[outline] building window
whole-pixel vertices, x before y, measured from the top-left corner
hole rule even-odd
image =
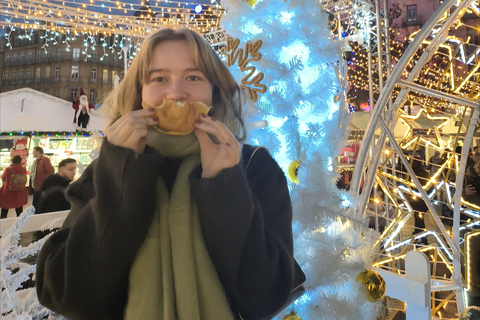
[[[80,57],[80,48],[74,48],[73,51],[73,59],[76,61],[78,61]]]
[[[41,68],[36,68],[36,72],[35,77],[36,79],[40,79],[41,75]]]
[[[16,62],[17,60],[18,55],[16,54],[14,54],[13,57],[13,62]]]
[[[407,5],[407,20],[411,18],[416,18],[417,16],[417,5],[415,4],[413,5]]]
[[[59,78],[60,76],[60,68],[61,67],[57,66],[55,68],[55,78]]]
[[[10,55],[6,55],[5,60],[5,62],[8,62],[6,63],[10,62]]]
[[[50,66],[46,66],[48,67],[45,67],[45,78],[49,78],[50,76]]]
[[[72,66],[71,75],[71,80],[74,81],[78,81],[79,75],[79,66]]]
[[[26,80],[30,80],[31,76],[31,69],[27,69],[26,78]]]
[[[39,49],[37,52],[37,59],[40,60],[41,58],[41,52]]]
[[[112,70],[112,81],[115,81],[115,77],[117,74],[118,73],[114,70]]]
[[[91,79],[96,80],[97,78],[97,68],[91,68]]]
[[[61,54],[62,50],[63,49],[59,48],[57,50],[57,59],[60,60],[61,58]]]
[[[5,71],[4,76],[4,81],[8,81],[9,72],[7,71]]]
[[[23,70],[20,70],[19,73],[19,80],[23,80],[24,73]]]
[[[20,61],[24,61],[25,59],[25,53],[22,52],[20,56]]]
[[[73,99],[77,97],[78,93],[78,89],[74,88],[76,89],[71,89],[71,101],[75,100]]]
[[[470,41],[468,43],[476,45],[480,44],[479,43],[479,36],[478,32],[474,29],[470,28],[467,28],[467,38],[470,37]]]
[[[103,82],[108,82],[108,69],[103,69]]]
[[[30,60],[33,58],[33,52],[31,51],[30,50],[27,54],[27,59]]]
[[[57,97],[58,97],[59,91],[58,87],[56,87],[55,90],[54,96]]]
[[[90,89],[90,101],[91,103],[95,103],[95,89]]]
[[[16,71],[12,71],[12,73],[11,80],[15,80],[16,76]]]

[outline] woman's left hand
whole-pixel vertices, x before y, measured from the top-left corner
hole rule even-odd
[[[202,115],[200,121],[195,122],[196,128],[194,132],[199,141],[201,152],[202,174],[202,178],[212,178],[225,169],[233,167],[239,163],[240,144],[232,133],[224,124],[209,116]],[[206,133],[216,136],[219,142],[219,144],[214,143]]]

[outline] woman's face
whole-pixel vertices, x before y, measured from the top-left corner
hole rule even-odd
[[[164,98],[176,101],[185,101],[189,102],[198,101],[202,102],[208,106],[212,106],[212,85],[206,77],[197,67],[195,63],[186,41],[164,41],[154,49],[149,68],[149,74],[148,83],[144,84],[142,90],[142,98],[144,102],[150,106],[155,107],[160,106],[163,102]]]

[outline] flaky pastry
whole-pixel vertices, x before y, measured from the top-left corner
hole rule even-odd
[[[192,132],[195,128],[195,121],[200,119],[201,114],[207,114],[211,108],[201,102],[177,102],[168,99],[164,99],[162,105],[155,107],[155,113],[159,120],[159,124],[155,128],[163,133],[171,135],[186,135]],[[142,106],[144,109],[153,108],[142,101]]]

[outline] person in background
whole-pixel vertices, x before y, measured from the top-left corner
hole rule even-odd
[[[403,179],[406,179],[407,175],[408,175],[405,166],[401,160],[400,157],[398,157],[396,166],[395,167],[395,175]],[[402,152],[407,159],[407,161],[410,157],[410,155],[408,151],[404,149],[402,149]]]
[[[387,219],[391,217],[386,217],[386,213],[385,198],[383,190],[378,187],[375,193],[373,189],[367,206],[367,213],[370,218],[369,223],[369,228],[376,229],[376,216],[378,216],[378,225],[379,229],[375,231],[382,233],[388,223]]]
[[[413,235],[423,232],[425,229],[425,219],[424,221],[425,213],[428,211],[428,207],[425,202],[420,196],[412,195],[407,196],[410,200],[410,204],[414,212],[414,230]],[[429,173],[424,168],[422,159],[416,156],[413,160],[411,167],[419,181],[422,186],[426,185],[430,177]],[[429,244],[428,243],[427,238],[423,237],[420,241],[425,245]]]
[[[48,176],[42,186],[39,196],[37,214],[68,210],[70,209],[71,205],[67,199],[65,194],[68,186],[73,180],[76,172],[76,159],[68,158],[61,161],[58,168],[58,173]],[[33,233],[32,241],[37,241],[44,237],[52,231],[50,230],[40,230]]]
[[[190,30],[164,28],[149,37],[142,45],[124,78],[105,100],[102,107],[111,111],[112,123],[106,129],[99,156],[67,190],[67,198],[73,206],[62,227],[45,242],[38,257],[36,273],[36,291],[41,304],[70,319],[181,320],[212,320],[269,319],[280,311],[305,278],[293,256],[292,207],[285,174],[266,149],[245,144],[246,133],[241,102],[241,91],[227,67],[202,36]],[[161,106],[164,100],[171,100],[179,108],[190,102],[200,102],[213,108],[192,122],[192,132],[174,136],[158,130],[159,120],[154,108],[142,109],[142,102],[149,106]]]
[[[23,206],[28,203],[28,199],[27,190],[25,186],[26,180],[26,170],[21,164],[22,160],[21,156],[17,155],[11,158],[12,164],[5,169],[1,177],[3,185],[0,191],[0,199],[1,217],[2,219],[7,217],[9,209],[14,208],[18,217],[23,211]],[[13,175],[19,175],[19,177],[23,177],[23,184],[21,181],[15,189],[12,186],[13,183],[12,178]]]
[[[69,184],[73,181],[76,171],[76,159],[68,158],[60,161],[58,168],[58,173],[48,176],[42,185],[38,205],[37,213],[41,213],[61,211],[70,209],[70,202],[66,199],[65,192]]]
[[[433,156],[429,159],[428,167],[431,176],[435,174],[444,162],[443,158],[440,156],[440,152],[439,150],[435,150],[435,152]]]
[[[32,204],[37,211],[38,205],[38,194],[41,189],[43,183],[46,179],[50,175],[54,174],[54,169],[49,158],[44,155],[44,151],[42,147],[37,146],[33,148],[33,153],[34,161],[31,167],[30,172],[30,179],[29,186],[33,194],[33,200]]]
[[[470,157],[474,163],[478,162],[480,159],[480,147],[477,146],[473,148],[473,153]]]
[[[474,165],[475,162],[473,160],[469,155],[470,151],[467,155],[467,160],[465,168],[465,170],[469,167],[473,165]],[[455,150],[455,151],[458,155],[458,160],[460,164],[461,159],[461,155],[463,147],[464,146],[457,146]]]
[[[480,206],[480,159],[474,165],[467,168],[465,175],[464,188],[462,194],[464,200],[477,206]]]

